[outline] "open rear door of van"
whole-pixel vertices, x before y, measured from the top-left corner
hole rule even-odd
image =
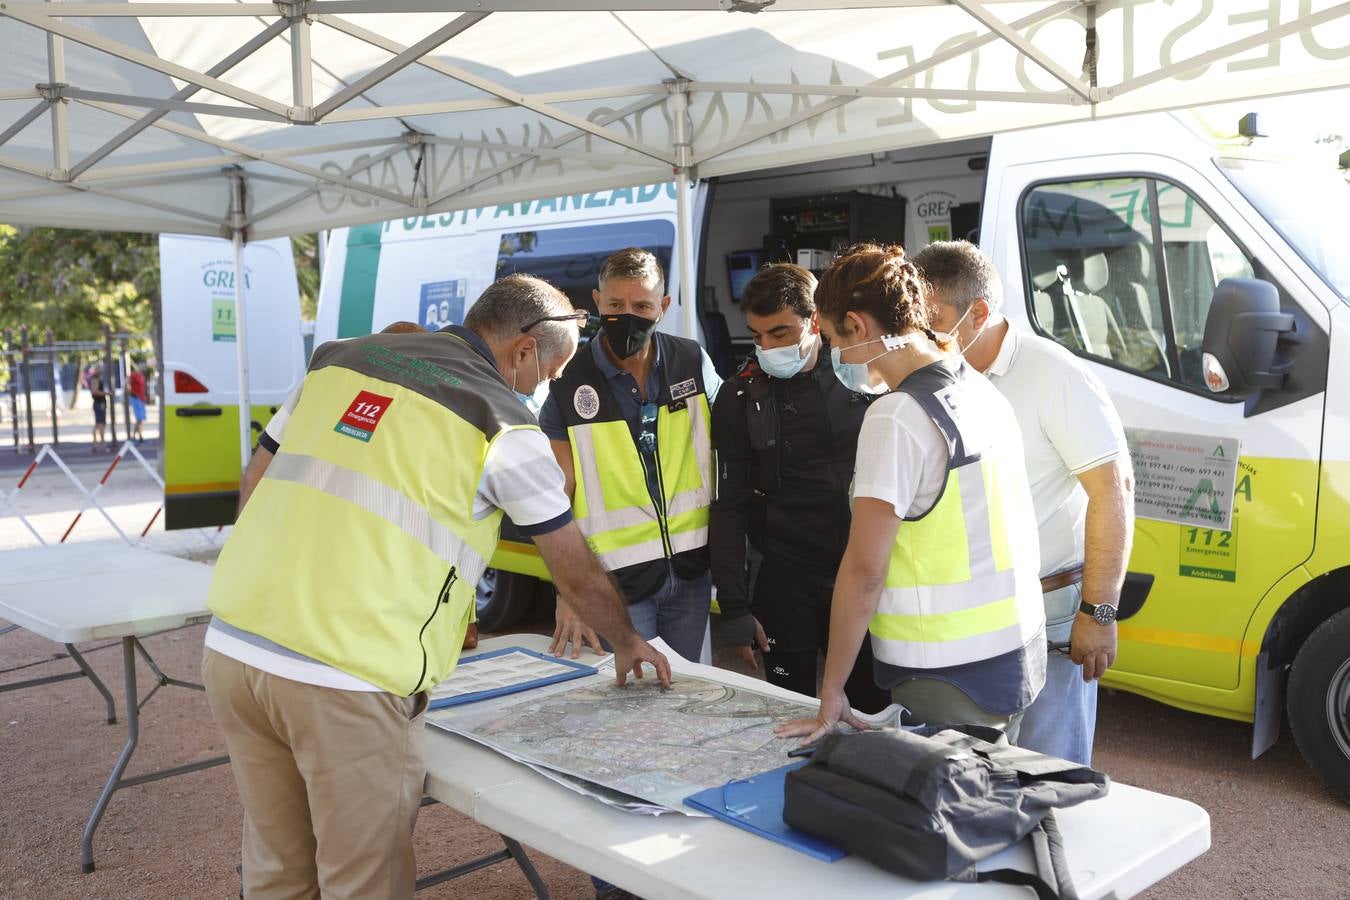
[[[229,240],[164,234],[160,237],[162,314],[164,343],[164,438],[165,528],[172,529],[228,524],[234,522],[241,469],[239,450],[239,378],[237,358],[233,251]],[[244,249],[251,411],[254,440],[305,373],[297,279],[290,241],[284,238],[246,244]]]

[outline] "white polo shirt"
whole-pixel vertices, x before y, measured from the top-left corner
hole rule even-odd
[[[1088,497],[1076,476],[1129,453],[1119,418],[1103,385],[1076,356],[1052,340],[1023,331],[1009,322],[1000,350],[985,375],[1008,400],[1021,428],[1025,459],[1040,536],[1042,577],[1079,565],[1084,561],[1084,530]]]

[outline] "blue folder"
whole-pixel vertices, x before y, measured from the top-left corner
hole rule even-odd
[[[479,654],[461,659],[458,664],[457,671],[478,662],[513,653],[521,653],[567,667],[569,671],[512,685],[432,700],[427,708],[431,711],[489,699],[595,674],[597,668],[568,660],[551,656],[517,646]]]
[[[792,828],[783,821],[785,775],[805,764],[803,760],[745,779],[734,780],[723,786],[701,791],[685,799],[685,804],[745,830],[826,862],[834,862],[848,855],[846,851],[828,842]]]

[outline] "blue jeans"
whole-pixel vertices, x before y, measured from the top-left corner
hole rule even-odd
[[[627,607],[634,628],[646,641],[659,637],[677,653],[689,661],[711,664],[709,619],[711,596],[711,574],[707,572],[694,579],[686,580],[669,571],[666,580],[656,593]]]
[[[1017,744],[1022,747],[1084,765],[1090,765],[1094,737],[1097,702],[1097,682],[1083,683],[1081,666],[1074,664],[1068,655],[1067,649],[1048,652],[1046,679],[1043,689],[1024,715]],[[1051,645],[1067,645],[1074,616],[1081,598],[1081,585],[1071,585],[1046,594],[1047,637]]]

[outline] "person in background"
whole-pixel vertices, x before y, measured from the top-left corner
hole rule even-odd
[[[430,690],[454,670],[474,601],[476,584],[494,549],[503,512],[530,533],[553,577],[572,599],[576,612],[615,646],[617,683],[651,663],[662,685],[669,686],[669,662],[635,633],[622,600],[573,520],[561,473],[544,436],[516,395],[560,371],[577,348],[579,317],[563,294],[540,280],[513,274],[491,285],[470,309],[464,324],[425,334],[379,334],[326,343],[315,351],[303,382],[267,425],[241,483],[241,513],[215,567],[207,602],[213,616],[206,633],[202,675],[212,712],[223,731],[244,810],[242,889],[247,898],[412,898],[415,887],[413,832],[422,794],[424,715]]]
[[[671,302],[662,269],[652,252],[630,247],[612,254],[602,265],[593,295],[603,329],[571,362],[551,387],[539,421],[567,478],[566,487],[580,528],[623,590],[635,628],[648,639],[659,637],[686,660],[711,662],[708,629],[711,595],[707,542],[713,475],[709,414],[720,383],[709,357],[695,341],[655,331]],[[570,642],[575,658],[584,642],[600,652],[599,639],[575,616],[569,595],[559,592],[553,653],[562,654]]]
[[[143,443],[143,424],[146,418],[147,397],[147,384],[145,372],[140,367],[133,367],[128,378],[127,387],[134,426],[131,438],[138,444]]]
[[[94,416],[94,423],[92,431],[92,452],[112,451],[112,447],[106,436],[105,432],[107,417],[107,409],[110,393],[106,390],[101,374],[95,372],[88,378]]]
[[[757,668],[753,648],[763,651],[766,681],[811,697],[817,693],[818,656],[828,647],[830,604],[836,573],[846,545],[850,519],[848,487],[853,474],[859,430],[872,395],[850,391],[834,376],[828,343],[822,341],[814,299],[817,278],[800,266],[784,263],[765,266],[745,285],[740,306],[756,346],[755,355],[724,385],[713,408],[713,442],[717,449],[717,495],[711,506],[709,536],[712,571],[721,615],[721,635],[751,668]],[[890,703],[889,693],[875,686],[870,648],[863,644],[845,686],[853,706],[866,713],[878,712]]]
[[[1130,554],[1133,528],[1133,471],[1121,423],[1105,389],[1080,359],[1053,341],[1015,327],[1001,314],[1002,288],[995,266],[974,245],[960,241],[932,243],[914,257],[931,286],[935,326],[953,332],[969,365],[985,374],[1012,406],[1020,424],[1040,543],[1041,579],[1050,648],[1045,688],[1023,717],[1019,743],[1029,749],[1089,766],[1095,729],[1098,681],[1115,659],[1117,644],[1115,615]]]
[[[859,435],[849,539],[835,583],[826,668],[818,716],[779,725],[778,733],[814,741],[841,722],[864,727],[850,709],[845,685],[864,637],[870,632],[877,681],[915,722],[936,726],[976,724],[1001,728],[1015,741],[1020,717],[1044,683],[1046,653],[1034,516],[1017,425],[1007,401],[953,352],[950,338],[932,331],[925,282],[899,246],[860,244],[843,251],[822,275],[815,297],[836,374],[849,389],[882,394],[869,406]]]

